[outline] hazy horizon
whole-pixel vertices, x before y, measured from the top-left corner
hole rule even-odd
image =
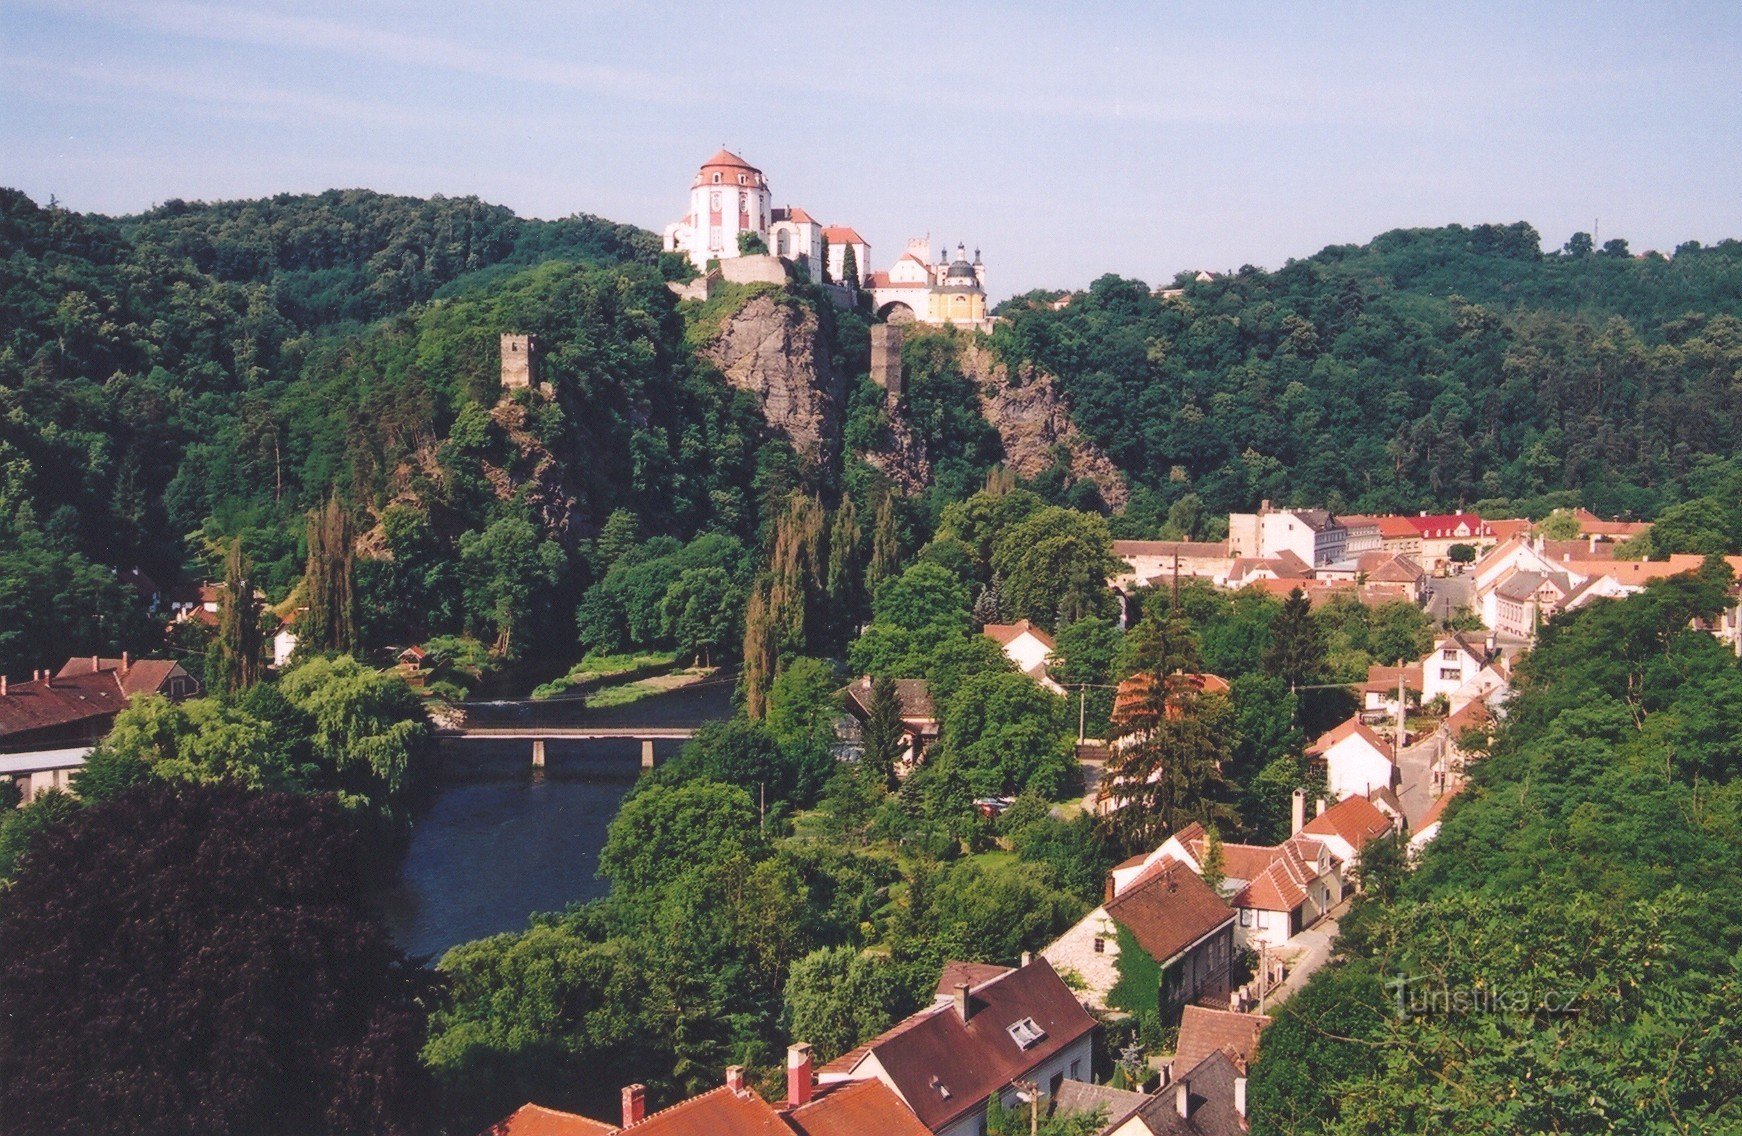
[[[1040,287],[1077,288],[1108,271],[1162,283],[1183,270],[1267,266],[1402,227],[1529,221],[1553,250],[1578,230],[1627,239],[1635,252],[1742,235],[1742,115],[1732,69],[1742,12],[1719,5],[1576,7],[1302,11],[1113,5],[1091,12],[1018,4],[985,21],[968,12],[815,13],[796,6],[558,5],[491,13],[395,0],[358,11],[330,2],[283,9],[255,3],[52,3],[0,2],[0,182],[81,211],[130,214],[170,199],[218,200],[356,187],[423,197],[475,195],[530,217],[596,214],[658,231],[682,213],[693,169],[722,144],[765,170],[776,202],[801,205],[826,223],[852,224],[871,241],[873,267],[885,267],[910,235],[983,248],[994,296]]]

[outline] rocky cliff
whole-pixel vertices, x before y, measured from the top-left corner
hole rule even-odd
[[[1070,418],[1067,400],[1056,379],[1026,363],[1013,373],[983,342],[973,341],[963,344],[958,357],[963,375],[975,385],[984,417],[999,431],[1008,464],[1020,477],[1033,478],[1053,467],[1062,446],[1071,478],[1095,483],[1103,501],[1117,511],[1129,500],[1129,487],[1109,457],[1082,433]]]
[[[790,296],[767,291],[754,296],[721,322],[720,331],[699,352],[736,388],[754,393],[772,430],[788,439],[798,454],[813,466],[830,462],[838,450],[844,393],[841,378],[833,373],[817,313]]]

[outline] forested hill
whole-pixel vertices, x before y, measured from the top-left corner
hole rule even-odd
[[[422,199],[356,190],[332,190],[316,195],[279,195],[271,198],[205,204],[172,200],[145,213],[119,219],[118,230],[136,246],[151,246],[222,281],[272,284],[278,310],[302,329],[340,320],[370,320],[427,300],[453,280],[497,266],[521,267],[551,259],[652,264],[658,255],[659,239],[647,231],[582,214],[553,221],[519,218],[510,209],[471,197]]]
[[[1334,246],[1271,273],[1250,267],[1202,283],[1185,273],[1170,290],[1108,275],[1055,310],[1053,292],[1006,301],[996,343],[1008,358],[1030,360],[1061,378],[1080,424],[1141,487],[1135,510],[1153,518],[1187,493],[1202,499],[1209,513],[1254,507],[1262,497],[1366,512],[1471,506],[1536,512],[1558,503],[1583,503],[1600,512],[1646,516],[1694,492],[1685,482],[1708,459],[1733,454],[1742,442],[1742,241],[1635,257],[1617,240],[1596,251],[1578,237],[1559,253],[1543,254],[1536,231],[1522,224],[1394,231],[1362,246]]]

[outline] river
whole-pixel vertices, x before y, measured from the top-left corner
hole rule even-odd
[[[607,884],[595,876],[606,829],[640,772],[640,743],[632,739],[550,740],[543,772],[532,770],[530,741],[444,740],[438,746],[437,791],[415,817],[410,841],[396,881],[376,896],[396,942],[412,956],[436,958],[453,945],[505,931],[521,930],[532,912],[555,911],[604,894]],[[478,725],[594,725],[624,727],[692,727],[729,716],[734,675],[723,673],[706,682],[616,708],[589,712],[575,699],[539,703],[481,703],[468,705],[468,719]],[[682,743],[662,740],[655,750],[660,761],[671,756]]]

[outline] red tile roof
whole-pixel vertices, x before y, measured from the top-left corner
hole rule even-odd
[[[79,726],[94,734],[106,732],[108,723],[129,701],[111,672],[88,673],[61,678],[39,679],[8,684],[6,695],[0,695],[0,740],[24,737],[37,731],[62,730]]]
[[[164,691],[169,679],[178,672],[192,680],[175,660],[147,659],[130,660],[123,671],[123,659],[80,656],[69,659],[55,676],[57,680],[96,673],[110,675],[127,697]]]
[[[1212,1053],[1219,1050],[1232,1052],[1245,1062],[1250,1063],[1256,1050],[1260,1034],[1272,1019],[1268,1015],[1247,1014],[1187,1005],[1183,1010],[1179,1026],[1174,1068],[1179,1073],[1190,1071]]]
[[[869,244],[850,227],[844,226],[828,226],[823,231],[823,237],[832,244],[841,245],[852,244],[865,245]]]
[[[1270,911],[1293,911],[1309,900],[1308,885],[1319,876],[1304,854],[1309,852],[1316,858],[1320,845],[1312,841],[1304,841],[1297,837],[1269,851],[1273,854],[1261,871],[1254,875],[1235,898],[1235,906]]]
[[[1002,624],[988,623],[983,626],[983,633],[1002,646],[1006,645],[1025,633],[1032,635],[1050,650],[1055,647],[1055,643],[1045,630],[1024,619],[1014,624]]]
[[[1425,539],[1493,538],[1494,534],[1492,528],[1478,516],[1472,513],[1454,513],[1456,514],[1422,515],[1403,518]]]
[[[1363,687],[1364,692],[1394,694],[1398,688],[1400,671],[1403,677],[1405,689],[1419,693],[1424,690],[1422,668],[1420,663],[1401,666],[1369,666],[1367,681]]]
[[[641,1122],[622,1130],[625,1136],[793,1136],[775,1109],[751,1089],[736,1091],[724,1085],[645,1117]]]
[[[1480,699],[1473,699],[1455,713],[1446,718],[1443,725],[1449,737],[1455,742],[1467,731],[1481,728],[1493,720],[1485,702]]]
[[[1108,916],[1130,932],[1145,952],[1163,966],[1182,951],[1235,918],[1236,913],[1188,867],[1170,856],[1163,858],[1106,905]]]
[[[506,1118],[489,1127],[481,1136],[610,1136],[620,1130],[613,1125],[607,1124],[576,1114],[559,1111],[528,1103]]]
[[[1391,822],[1378,808],[1364,797],[1350,796],[1309,821],[1302,829],[1302,835],[1339,836],[1357,852],[1370,840],[1390,830]]]
[[[1154,694],[1155,678],[1151,672],[1139,672],[1121,681],[1116,689],[1112,718],[1115,723],[1124,724],[1143,719],[1149,712],[1147,707]],[[1228,694],[1231,688],[1227,680],[1212,674],[1182,674],[1178,676],[1200,694]]]
[[[819,1085],[811,1102],[781,1114],[798,1136],[930,1136],[930,1131],[896,1094],[880,1081],[873,1079]]]
[[[973,990],[968,1020],[963,1022],[949,1003],[921,1011],[855,1052],[855,1066],[873,1055],[897,1092],[930,1131],[938,1132],[970,1112],[983,1107],[989,1094],[1063,1051],[1093,1031],[1096,1023],[1044,958],[1035,961]],[[1009,1031],[1010,1025],[1031,1018],[1043,1035],[1024,1050]]]

